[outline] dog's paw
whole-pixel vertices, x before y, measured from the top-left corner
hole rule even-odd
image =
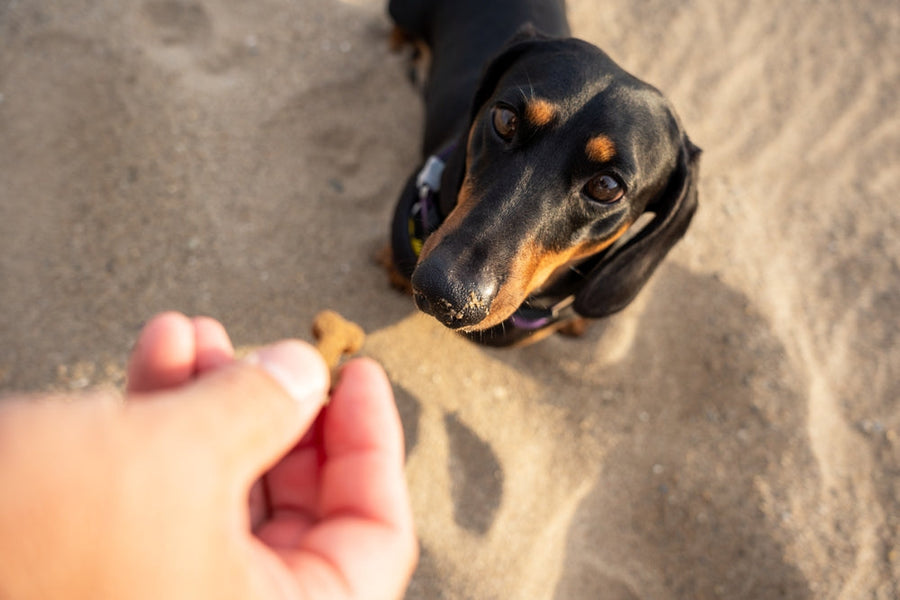
[[[408,52],[406,77],[414,87],[423,91],[430,57],[428,46],[423,42],[400,27],[394,26],[389,39],[389,47],[392,52],[397,53]]]
[[[390,244],[387,244],[376,252],[373,258],[378,265],[385,269],[388,277],[389,284],[395,289],[407,295],[412,295],[412,288],[409,279],[402,274],[396,267],[394,263],[392,250]]]
[[[557,332],[567,337],[580,337],[585,334],[590,324],[589,320],[581,317],[577,317],[569,321],[568,321],[558,328]]]
[[[389,37],[389,47],[392,52],[400,52],[407,46],[415,44],[415,38],[399,26],[394,26]]]

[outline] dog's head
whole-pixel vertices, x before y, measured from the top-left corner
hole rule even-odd
[[[602,317],[621,309],[632,300],[673,245],[684,234],[696,207],[697,148],[689,141],[667,100],[655,89],[628,74],[596,47],[575,39],[555,40],[534,38],[513,43],[487,66],[473,102],[469,129],[456,158],[449,161],[441,192],[456,202],[443,224],[427,239],[411,281],[417,305],[449,327],[471,333],[502,323],[531,295],[546,289],[560,274],[592,257],[583,284],[575,299],[575,310],[586,317]],[[636,233],[630,230],[645,212],[652,215]]]

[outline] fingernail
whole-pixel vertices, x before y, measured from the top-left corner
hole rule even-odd
[[[329,380],[328,372],[318,352],[307,344],[297,341],[284,341],[259,349],[245,359],[248,363],[257,365],[274,378],[294,400],[300,403],[323,403],[327,395]]]

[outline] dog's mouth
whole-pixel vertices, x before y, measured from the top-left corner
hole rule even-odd
[[[488,268],[483,264],[471,265],[458,260],[459,249],[440,246],[429,252],[423,252],[421,260],[411,276],[411,285],[415,304],[420,311],[432,316],[446,327],[462,333],[476,333],[505,323],[526,305],[539,312],[543,309],[541,303],[532,307],[528,300],[549,286],[553,286],[569,269],[569,263],[564,260],[553,260],[533,264],[526,260],[514,260],[506,269]],[[523,251],[519,255],[530,256],[531,252]],[[495,260],[489,262],[496,264],[503,261]],[[568,254],[559,256],[568,258]]]

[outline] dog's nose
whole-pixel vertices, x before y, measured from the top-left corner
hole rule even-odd
[[[461,281],[449,275],[445,270],[422,263],[412,276],[412,284],[415,302],[418,308],[424,312],[433,316],[446,326],[455,329],[476,325],[487,317],[492,299],[496,292],[493,283],[479,283],[476,278]]]

